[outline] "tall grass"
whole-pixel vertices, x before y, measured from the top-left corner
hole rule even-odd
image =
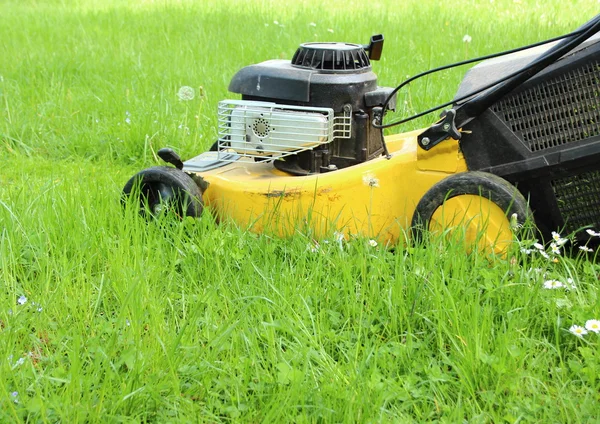
[[[148,223],[120,203],[120,189],[133,173],[156,162],[154,151],[168,144],[187,158],[207,148],[216,137],[215,102],[226,97],[228,80],[241,66],[275,57],[291,57],[298,43],[317,39],[365,42],[374,32],[386,34],[384,57],[375,67],[382,85],[395,85],[407,76],[434,66],[535,41],[572,30],[597,12],[598,2],[463,1],[449,4],[340,1],[326,3],[211,1],[201,2],[2,2],[0,11],[0,148],[3,164],[0,179],[0,422],[426,422],[581,422],[598,420],[599,334],[576,337],[567,329],[600,316],[597,263],[581,254],[547,260],[538,253],[526,254],[516,244],[506,258],[492,258],[475,252],[466,256],[460,244],[440,241],[391,249],[360,238],[339,242],[334,234],[317,245],[301,228],[294,237],[283,239],[250,233],[227,222],[217,223],[208,210],[200,220],[161,219]],[[412,88],[401,96],[402,115],[451,98],[462,74],[458,70]],[[176,95],[183,84],[196,88],[196,98],[183,103]],[[570,288],[544,289],[548,280],[559,280]]]

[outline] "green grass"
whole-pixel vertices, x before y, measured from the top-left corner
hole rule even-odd
[[[382,85],[395,86],[404,78],[434,66],[535,41],[572,30],[597,13],[598,2],[468,1],[457,3],[380,1],[367,5],[359,1],[295,2],[211,0],[203,2],[5,1],[0,6],[0,155],[3,161],[0,184],[0,422],[511,422],[592,422],[598,420],[600,355],[598,334],[575,337],[568,328],[600,316],[598,285],[600,265],[579,255],[553,262],[514,249],[506,259],[464,254],[459,242],[387,249],[359,238],[339,244],[332,239],[312,252],[313,240],[303,230],[290,240],[252,234],[225,221],[217,225],[209,212],[198,220],[143,222],[133,210],[122,211],[119,192],[129,177],[142,168],[156,164],[155,150],[171,145],[186,158],[205,150],[216,138],[216,103],[227,96],[228,79],[242,66],[276,57],[290,58],[299,42],[318,40],[365,42],[374,32],[386,34],[383,61],[374,65]],[[464,70],[459,69],[417,84],[400,96],[401,116],[452,98]],[[545,280],[572,278],[577,289],[543,289]],[[187,84],[203,94],[188,102],[178,101],[177,90]],[[400,129],[426,125],[433,117]],[[473,42],[463,43],[465,33]]]

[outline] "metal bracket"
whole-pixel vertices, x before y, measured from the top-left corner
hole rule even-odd
[[[456,113],[456,109],[451,109],[444,112],[441,120],[434,124],[418,136],[417,139],[419,146],[425,150],[429,150],[444,140],[450,138],[450,137],[456,140],[461,140],[461,133],[457,128],[455,123]]]

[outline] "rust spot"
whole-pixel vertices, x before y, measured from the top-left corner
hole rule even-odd
[[[333,187],[329,186],[330,187],[325,187],[318,189],[317,194],[317,196],[321,196],[326,195],[328,200],[331,202],[333,202],[337,201],[341,198],[340,194],[334,191]]]
[[[302,193],[301,191],[297,189],[292,189],[294,190],[287,190],[289,191],[281,190],[276,190],[265,193],[263,193],[264,196],[268,198],[282,198],[285,200],[291,200],[299,197],[303,194]]]

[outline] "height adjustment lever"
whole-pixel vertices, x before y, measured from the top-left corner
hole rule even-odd
[[[182,170],[184,165],[179,156],[173,149],[169,148],[161,148],[157,153],[160,158],[164,161],[173,165],[176,169]]]
[[[457,129],[455,121],[456,117],[456,110],[451,109],[444,112],[441,120],[434,124],[418,136],[417,139],[419,146],[425,150],[430,150],[430,149],[444,140],[450,137],[456,140],[461,140],[461,132]]]

